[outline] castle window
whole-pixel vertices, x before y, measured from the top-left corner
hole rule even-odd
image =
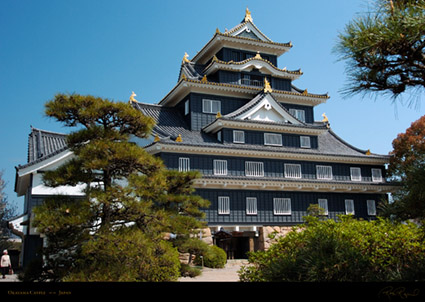
[[[259,177],[263,177],[264,175],[264,166],[263,162],[254,162],[249,161],[245,162],[245,175],[248,176]]]
[[[213,161],[214,171],[214,175],[227,175],[228,171],[227,170],[227,160],[215,160]]]
[[[301,165],[299,164],[284,164],[284,172],[285,178],[300,178],[302,177],[301,170]]]
[[[185,115],[188,115],[189,113],[189,100],[186,100],[184,104]]]
[[[328,215],[328,200],[326,199],[318,199],[318,203],[319,207],[323,209],[324,211],[324,215]]]
[[[372,181],[375,182],[382,182],[382,173],[381,169],[372,169]]]
[[[345,201],[345,209],[346,215],[351,215],[349,214],[353,215],[355,214],[354,207],[354,200],[350,200],[348,199],[346,200]]]
[[[264,133],[264,144],[267,145],[278,146],[282,146],[282,135],[280,134],[268,133]]]
[[[373,216],[377,215],[376,214],[376,209],[375,200],[367,200],[367,209],[368,215]]]
[[[215,100],[203,99],[203,113],[210,113],[215,114],[221,111],[221,102],[217,100]]]
[[[188,158],[179,158],[179,171],[181,172],[185,172],[190,171],[190,159]]]
[[[350,169],[350,173],[351,181],[360,181],[362,180],[361,175],[361,169],[357,167],[351,167]]]
[[[218,199],[218,214],[222,214],[220,215],[226,214],[230,214],[230,198],[227,196],[219,196]]]
[[[289,111],[289,113],[299,120],[303,122],[305,122],[305,111],[303,110],[296,109],[290,108]]]
[[[253,197],[247,197],[246,200],[246,214],[249,215],[256,215],[257,213],[257,198]]]
[[[234,130],[233,133],[233,142],[236,143],[245,143],[245,140],[244,131],[242,131]]]
[[[316,167],[316,173],[317,179],[327,180],[331,180],[333,178],[332,173],[332,167],[330,166],[323,166],[319,165],[317,166]]]
[[[308,136],[300,136],[300,147],[303,148],[311,148],[311,146],[310,137]]]
[[[291,215],[291,199],[289,198],[273,198],[274,214],[275,215]]]
[[[217,140],[221,142],[222,142],[222,131],[218,131],[220,132],[217,132]]]

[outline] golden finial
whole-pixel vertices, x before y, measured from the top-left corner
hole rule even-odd
[[[159,142],[160,140],[159,136],[156,134],[154,138],[154,142]]]
[[[181,134],[179,134],[175,141],[178,142],[182,142],[182,139]]]
[[[257,59],[262,59],[261,55],[260,54],[258,50],[257,53],[254,58]]]
[[[206,83],[207,82],[207,78],[205,74],[201,80],[202,83]]]
[[[268,80],[266,79],[268,78],[264,78],[264,93],[271,93],[272,91],[272,89]]]
[[[134,92],[133,90],[132,93],[129,99],[129,103],[136,102],[137,104],[138,101],[133,97],[137,96]]]
[[[182,73],[181,78],[181,79],[186,80],[187,78],[184,73],[183,75]]]
[[[305,95],[309,94],[308,93],[307,89],[305,89],[302,94]]]
[[[322,122],[326,123],[330,122],[329,121],[325,113],[323,113],[322,116],[323,117]]]
[[[188,63],[190,62],[188,59],[189,55],[185,52],[185,55],[184,55],[182,63],[186,63],[184,62]]]
[[[248,8],[247,6],[246,11],[245,17],[244,21],[246,22],[251,21],[249,22],[253,22],[252,15],[251,17],[251,13]]]
[[[223,117],[222,116],[219,110],[216,115],[216,119]]]
[[[215,54],[212,59],[212,62],[218,62],[218,59]]]
[[[365,154],[367,155],[371,155],[371,153],[370,149],[368,149]]]
[[[220,31],[217,27],[216,29],[216,33],[220,33]]]

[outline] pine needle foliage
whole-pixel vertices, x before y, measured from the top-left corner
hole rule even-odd
[[[51,187],[70,185],[84,188],[84,197],[74,198],[65,195],[48,198],[42,205],[34,209],[35,215],[34,225],[46,238],[47,245],[43,251],[45,258],[43,273],[38,276],[38,280],[67,281],[168,281],[175,280],[179,275],[179,264],[177,248],[167,238],[166,233],[174,233],[186,239],[205,225],[202,221],[204,213],[201,209],[209,206],[209,202],[194,194],[191,181],[201,176],[196,172],[180,172],[167,170],[160,159],[149,154],[141,147],[131,141],[131,137],[148,138],[155,122],[127,103],[115,102],[97,97],[74,94],[58,94],[44,106],[46,115],[67,126],[77,128],[66,137],[69,148],[75,156],[57,169],[45,172],[43,177],[45,184]]]

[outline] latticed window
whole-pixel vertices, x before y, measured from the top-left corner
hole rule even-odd
[[[301,170],[301,165],[299,164],[284,164],[284,172],[285,178],[300,178],[302,177]]]
[[[330,166],[323,166],[320,165],[316,166],[316,171],[317,179],[321,179],[328,180],[332,179],[332,167]]]
[[[345,201],[345,209],[346,215],[351,215],[349,214],[353,215],[355,214],[354,207],[354,200],[350,200],[348,199],[346,200]]]
[[[227,170],[227,160],[215,160],[213,161],[214,169],[214,175],[227,175],[228,171]]]
[[[275,198],[273,199],[274,213],[276,215],[291,215],[291,199],[289,198]]]
[[[218,199],[218,214],[229,214],[230,212],[230,198],[227,196],[219,196]]]
[[[245,143],[245,135],[244,131],[242,131],[234,130],[233,133],[233,142],[236,143]]]
[[[351,180],[354,181],[360,181],[362,180],[361,175],[361,169],[357,167],[352,167],[350,168],[350,172]]]
[[[367,200],[367,209],[368,215],[373,216],[377,215],[376,214],[376,207],[375,200]]]
[[[310,137],[308,136],[300,136],[300,147],[303,148],[311,148],[311,146]]]
[[[257,213],[257,198],[253,197],[247,197],[246,200],[246,214],[249,215],[256,215]]]
[[[282,146],[282,135],[280,134],[268,133],[264,133],[264,143],[265,145]]]
[[[375,182],[381,182],[382,180],[382,173],[381,169],[372,169],[372,181]]]
[[[181,172],[185,172],[190,171],[190,159],[188,158],[179,158],[179,171]]]
[[[328,200],[326,199],[318,199],[318,203],[319,207],[323,209],[324,211],[324,215],[328,215]]]
[[[264,175],[264,166],[263,162],[254,162],[249,161],[245,162],[245,174],[246,176],[250,176],[263,177]]]

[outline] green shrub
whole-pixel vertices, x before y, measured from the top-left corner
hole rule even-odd
[[[194,267],[187,264],[181,264],[180,271],[181,276],[184,277],[190,277],[192,278],[200,275],[201,274],[201,270],[197,267]]]
[[[269,250],[250,253],[249,257],[250,265],[242,268],[239,273],[241,281],[368,281],[402,281],[425,280],[425,245],[423,233],[419,227],[411,223],[396,223],[380,218],[374,221],[357,220],[348,216],[340,216],[340,221],[336,222],[332,220],[321,221],[317,218],[311,216],[306,218],[307,223],[296,228],[286,236],[279,239]]]
[[[214,245],[210,246],[208,246],[207,250],[201,255],[196,257],[195,262],[198,266],[202,264],[202,259],[200,256],[204,257],[203,258],[203,265],[210,268],[222,268],[226,265],[227,257],[226,252],[222,249]]]

